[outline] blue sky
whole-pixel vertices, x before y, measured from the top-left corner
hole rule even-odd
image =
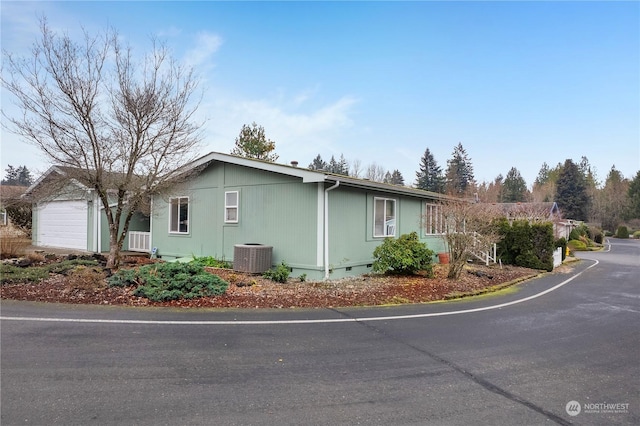
[[[613,165],[629,179],[640,169],[640,2],[15,2],[1,1],[2,49],[26,56],[38,33],[38,16],[46,16],[52,28],[80,36],[81,26],[94,34],[111,25],[139,54],[149,50],[151,34],[167,42],[175,57],[193,66],[201,78],[205,95],[198,114],[207,119],[202,155],[211,151],[230,152],[243,124],[257,122],[275,142],[280,162],[298,161],[306,167],[318,153],[327,161],[332,155],[401,171],[407,184],[414,183],[421,156],[428,147],[443,170],[455,147],[460,141],[471,159],[477,182],[490,181],[516,166],[530,187],[544,161],[552,167],[570,157],[577,163],[585,155],[602,181]],[[1,170],[9,164],[42,172],[48,165],[35,150],[2,129]],[[2,92],[2,109],[12,114],[11,97]]]

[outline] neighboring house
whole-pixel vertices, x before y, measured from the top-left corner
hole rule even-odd
[[[25,196],[33,201],[32,232],[32,241],[35,246],[62,248],[92,252],[109,252],[109,234],[107,221],[102,204],[93,189],[87,187],[78,181],[68,177],[69,168],[58,166],[52,166],[31,186],[27,189]],[[123,246],[124,250],[136,250],[130,246],[131,233],[135,235],[138,230],[146,235],[146,246],[136,247],[140,251],[149,251],[149,217],[136,213],[132,219],[129,228],[129,232]]]
[[[568,239],[571,231],[577,226],[575,221],[562,219],[560,210],[556,202],[540,202],[538,203],[496,203],[496,205],[509,221],[520,220],[527,220],[530,222],[552,222],[554,231],[555,238],[559,238],[563,237]]]
[[[7,207],[12,204],[19,201],[21,197],[26,191],[27,187],[23,186],[0,185],[0,238],[8,236],[19,237],[26,237],[26,232],[13,224],[7,212]]]
[[[211,256],[232,261],[237,247],[256,244],[272,247],[272,266],[284,261],[292,270],[292,276],[306,275],[309,279],[337,278],[371,272],[374,249],[387,238],[416,231],[423,242],[436,253],[444,250],[440,217],[438,202],[447,198],[443,195],[406,187],[387,184],[213,152],[185,166],[185,171],[199,170],[169,197],[157,197],[152,200],[151,236],[153,246],[161,258],[167,260],[190,256]],[[434,218],[428,226],[423,226],[424,217]]]

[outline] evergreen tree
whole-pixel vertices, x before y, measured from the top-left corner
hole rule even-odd
[[[575,163],[571,159],[567,159],[564,164],[558,178],[556,186],[556,193],[558,206],[564,218],[578,220],[587,220],[587,216],[589,205],[589,200],[585,178],[583,174]]]
[[[473,186],[474,182],[473,166],[469,157],[461,143],[460,143],[453,149],[452,158],[448,161],[448,165],[446,175],[446,189],[448,193],[455,195],[464,195]]]
[[[523,202],[527,200],[527,187],[524,179],[516,168],[512,167],[506,176],[501,193],[501,201],[506,203]]]
[[[390,182],[391,184],[398,185],[404,185],[404,179],[400,171],[396,169],[391,173]]]
[[[549,181],[550,177],[550,169],[547,163],[543,161],[543,163],[537,177],[536,178],[534,182],[535,187],[536,186],[541,186],[545,184]]]
[[[236,155],[248,158],[256,159],[274,162],[278,159],[278,155],[274,153],[276,143],[266,138],[264,127],[259,126],[254,122],[250,126],[243,125],[239,135],[235,141],[235,146],[231,152],[232,155]]]
[[[4,185],[13,186],[29,186],[33,183],[33,179],[30,172],[26,166],[20,166],[16,168],[9,164],[5,170],[5,174],[4,179],[0,182]]]
[[[635,176],[631,181],[629,185],[627,192],[628,200],[628,207],[625,216],[626,219],[640,219],[640,171],[638,171]]]
[[[339,167],[338,163],[335,159],[333,155],[332,155],[327,167],[326,171],[330,173],[339,173]]]
[[[349,165],[343,154],[342,153],[338,162],[338,171],[337,173],[342,175],[349,176]]]
[[[441,170],[429,149],[427,148],[421,159],[419,170],[416,174],[416,186],[417,188],[433,192],[444,193],[445,187],[445,181]]]
[[[314,159],[310,165],[309,163],[308,169],[312,170],[316,170],[320,171],[325,170],[327,169],[328,165],[322,158],[320,154],[318,154]]]

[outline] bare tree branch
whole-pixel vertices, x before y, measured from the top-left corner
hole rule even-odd
[[[166,47],[154,41],[150,52],[140,63],[134,59],[131,48],[121,44],[116,31],[110,29],[94,37],[84,31],[83,43],[77,43],[67,35],[52,32],[44,18],[41,22],[41,35],[34,45],[31,57],[22,59],[3,52],[8,76],[2,75],[2,84],[12,95],[22,114],[18,117],[5,115],[12,131],[39,148],[53,164],[64,166],[64,179],[77,181],[97,194],[105,210],[110,231],[109,266],[117,266],[122,245],[133,212],[147,206],[150,195],[167,190],[177,183],[174,173],[178,166],[195,158],[200,140],[199,125],[192,120],[201,100],[195,97],[198,83],[191,69],[186,69],[171,58]]]

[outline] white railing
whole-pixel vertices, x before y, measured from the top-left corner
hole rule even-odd
[[[474,232],[473,236],[474,238],[474,242],[470,253],[482,261],[488,266],[490,262],[497,263],[497,244],[487,244],[482,241],[480,234]]]
[[[151,250],[150,246],[151,234],[150,232],[129,231],[129,240],[128,249],[129,251],[150,252]]]

